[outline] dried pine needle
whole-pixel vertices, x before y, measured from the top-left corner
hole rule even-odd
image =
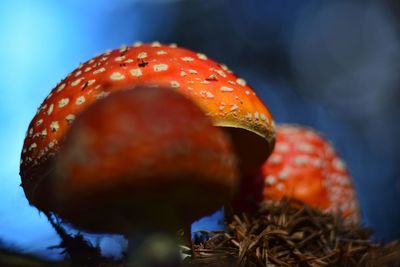
[[[255,215],[239,214],[233,215],[231,221],[227,223],[228,227],[227,232],[208,232],[209,239],[193,245],[193,257],[187,260],[186,266],[235,266],[258,267],[293,266],[309,267],[328,266],[400,266],[400,241],[385,244],[375,244],[369,239],[372,232],[356,224],[352,224],[344,220],[339,214],[329,214],[305,205],[297,201],[287,199],[277,202],[267,202],[263,204]]]

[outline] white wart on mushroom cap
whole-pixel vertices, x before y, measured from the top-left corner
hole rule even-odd
[[[57,154],[70,125],[79,114],[93,103],[117,91],[141,85],[171,87],[194,100],[213,121],[214,125],[223,127],[229,132],[236,151],[239,156],[240,170],[243,174],[256,171],[270,154],[274,143],[274,130],[272,118],[267,108],[243,79],[237,77],[225,66],[208,59],[205,55],[171,45],[162,45],[156,42],[152,44],[139,44],[105,52],[80,65],[56,86],[42,103],[28,128],[22,152],[20,172],[25,193],[30,203],[35,205],[42,209],[46,209],[48,204],[46,198],[51,181],[52,171],[52,161]]]

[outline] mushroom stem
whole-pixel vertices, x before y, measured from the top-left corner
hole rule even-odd
[[[165,231],[147,230],[142,231],[133,231],[128,238],[129,242],[127,267],[151,267],[160,266],[167,267],[171,266],[175,267],[180,266],[181,258],[177,241],[173,234]]]

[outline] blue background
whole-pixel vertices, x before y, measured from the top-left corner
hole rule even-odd
[[[29,205],[19,185],[19,158],[26,129],[37,108],[57,82],[82,62],[105,50],[138,41],[175,42],[179,45],[201,52],[218,61],[225,63],[252,86],[270,109],[277,122],[291,122],[312,126],[329,138],[347,163],[354,180],[362,211],[363,223],[376,231],[375,237],[387,241],[400,238],[400,141],[400,65],[399,4],[395,1],[345,1],[189,0],[184,1],[160,0],[99,0],[95,1],[3,0],[0,4],[0,193],[0,240],[5,244],[50,258],[58,258],[57,251],[48,251],[46,247],[58,244],[59,239],[45,217]],[[92,241],[101,245],[107,255],[116,255],[127,245],[122,237],[89,235]],[[217,215],[194,225],[195,229],[216,227]]]

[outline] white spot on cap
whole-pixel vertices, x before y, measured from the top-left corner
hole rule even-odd
[[[77,98],[75,102],[77,104],[75,105],[80,105],[85,102],[85,97],[83,96],[81,96]]]
[[[205,60],[207,60],[207,56],[206,55],[201,53],[197,53],[197,57],[200,59]]]
[[[234,106],[233,104],[230,110],[230,111],[234,111],[238,110],[238,107],[235,103]]]
[[[106,97],[111,93],[109,92],[103,92],[105,91],[101,92],[96,95],[96,99],[101,99]]]
[[[77,77],[82,74],[82,71],[80,70],[75,73],[75,77]]]
[[[174,48],[178,47],[177,46],[177,44],[175,43],[171,43],[169,46],[169,47]]]
[[[59,125],[58,121],[53,121],[52,123],[51,121],[50,128],[52,132],[54,132],[58,131],[59,127]]]
[[[39,119],[36,123],[36,126],[39,126],[43,123],[43,119]]]
[[[168,65],[166,64],[157,64],[153,66],[154,71],[157,72],[166,71],[168,69]]]
[[[50,149],[54,147],[55,145],[55,141],[51,141],[48,145],[48,146]]]
[[[223,92],[230,92],[234,91],[234,89],[230,87],[223,86],[219,89]]]
[[[44,157],[45,151],[43,150],[44,149],[40,150],[38,154],[38,158],[41,158],[43,155]]]
[[[101,73],[107,70],[103,67],[102,67],[98,69],[92,72],[94,73],[92,74],[96,74]]]
[[[71,81],[71,86],[75,86],[79,84],[83,79],[84,78],[80,78],[76,80],[72,82]]]
[[[63,83],[57,88],[56,92],[58,92],[62,91],[65,87],[66,86],[65,83]]]
[[[29,146],[28,151],[30,151],[37,148],[37,144],[35,143],[33,143]]]
[[[334,167],[338,170],[340,171],[344,171],[346,167],[346,165],[343,160],[342,160],[338,158],[336,158],[333,162]]]
[[[248,120],[252,120],[252,116],[253,117],[251,112],[248,112],[246,116],[246,117]]]
[[[146,52],[140,52],[137,57],[140,59],[143,59],[147,57],[148,56]]]
[[[318,158],[315,158],[312,162],[313,165],[318,168],[322,167],[322,160]]]
[[[283,160],[281,155],[277,154],[272,154],[268,161],[268,162],[273,165],[278,164],[280,164],[282,161]]]
[[[278,143],[277,145],[276,143],[275,150],[281,153],[285,153],[289,152],[290,147],[289,146],[288,144],[284,143]]]
[[[285,189],[285,185],[283,183],[279,183],[276,185],[276,189],[279,191],[283,191]]]
[[[241,86],[246,86],[246,84],[247,84],[245,80],[241,78],[239,78],[236,80],[237,84],[239,84]]]
[[[351,185],[350,178],[347,176],[340,176],[340,180],[339,178],[337,182],[341,185],[344,186],[349,186]]]
[[[226,75],[224,71],[220,70],[215,70],[215,72],[217,72],[220,76],[225,77],[226,77]]]
[[[282,180],[286,180],[289,176],[291,171],[290,168],[286,168],[288,167],[284,168],[278,175],[278,178]]]
[[[310,158],[308,156],[304,155],[298,155],[300,156],[296,156],[293,161],[295,165],[300,166],[306,165],[310,163]]]
[[[156,41],[154,42],[152,42],[151,45],[153,47],[160,47],[161,46],[160,42]]]
[[[260,115],[261,120],[266,121],[267,119],[266,115],[262,113]]]
[[[275,184],[277,180],[275,176],[271,175],[269,175],[265,177],[265,181],[264,179],[266,185],[271,186]]]
[[[217,80],[217,75],[215,74],[211,74],[210,76],[205,79],[212,80]]]
[[[119,51],[120,53],[124,53],[128,50],[128,46],[126,44],[122,44],[120,47]]]
[[[158,55],[163,55],[167,54],[167,52],[163,50],[160,50],[155,53]]]
[[[245,93],[246,95],[250,95],[250,91],[248,90],[246,90]]]
[[[87,86],[89,86],[95,83],[97,81],[94,79],[89,80],[87,82]]]
[[[119,72],[115,72],[111,74],[110,77],[111,80],[121,80],[125,79],[125,76]]]
[[[134,47],[138,47],[144,44],[142,43],[144,42],[138,41],[133,44]]]
[[[312,153],[316,150],[314,148],[311,144],[303,142],[296,145],[296,150],[307,153]]]
[[[119,62],[125,59],[125,55],[117,57],[115,59],[116,62]]]
[[[54,107],[54,104],[51,104],[48,109],[47,111],[47,115],[51,115],[52,112]]]
[[[191,69],[189,69],[189,73],[192,74],[197,74],[199,73],[195,70]]]
[[[185,76],[188,74],[184,71],[181,71],[180,74],[180,76],[184,77]]]
[[[228,83],[233,84],[231,85],[236,85],[236,82],[229,80]]]
[[[174,88],[179,88],[180,87],[180,83],[176,81],[171,81],[170,84],[171,87]]]
[[[142,72],[140,68],[134,68],[136,69],[131,69],[130,72],[131,75],[135,77],[139,77],[142,76]]]
[[[31,128],[28,130],[29,136],[32,136],[33,132],[33,128]]]
[[[127,63],[131,63],[135,61],[132,59],[128,59],[123,62]]]
[[[259,114],[260,113],[256,112],[254,114],[254,119],[258,120],[259,118]]]
[[[195,60],[191,57],[182,57],[181,60],[187,62],[191,62]]]
[[[65,106],[69,103],[69,98],[65,98],[61,99],[58,103],[58,107],[61,108]]]
[[[214,96],[211,92],[207,91],[206,90],[205,96],[206,94],[206,97],[211,99],[215,97]]]
[[[87,72],[91,70],[93,68],[89,67],[86,67],[88,68],[85,68],[84,72]]]
[[[47,130],[45,129],[43,129],[40,134],[42,137],[46,136],[47,134]]]
[[[66,121],[70,124],[74,121],[75,117],[75,115],[73,114],[68,114],[65,118]]]

